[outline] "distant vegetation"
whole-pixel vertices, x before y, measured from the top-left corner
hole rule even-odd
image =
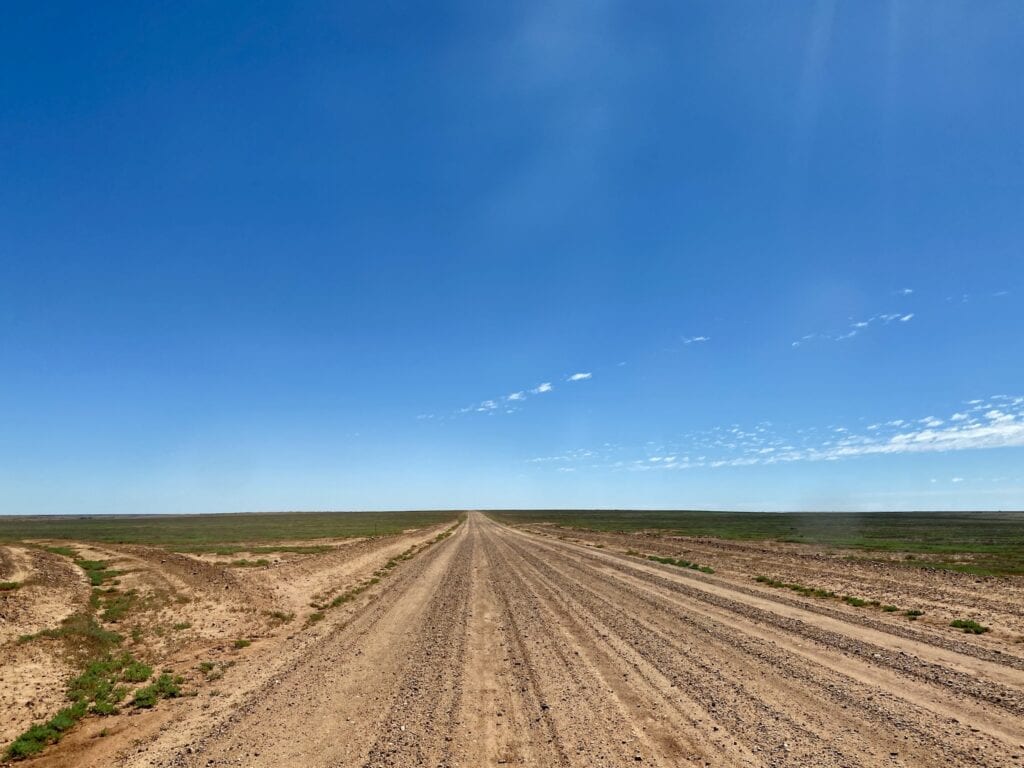
[[[398,533],[409,528],[418,528],[453,521],[460,515],[455,512],[288,512],[199,515],[18,516],[0,517],[0,543],[35,539],[56,539],[119,543],[138,543],[159,545],[191,552],[214,552],[225,554],[247,551],[256,554],[286,551],[309,551],[309,547],[262,547],[250,548],[227,545],[249,542],[264,542],[383,535]],[[67,548],[52,548],[60,554],[73,555]]]
[[[516,524],[549,523],[569,528],[628,533],[643,530],[686,536],[702,536],[738,540],[774,540],[871,551],[915,553],[928,556],[903,560],[907,566],[940,568],[983,575],[1024,574],[1024,512],[1005,512],[821,513],[747,513],[700,511],[513,510],[489,512],[498,521]]]

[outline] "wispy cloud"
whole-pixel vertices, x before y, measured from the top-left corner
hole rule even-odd
[[[991,298],[1002,298],[1010,295],[1012,291],[1005,289],[972,294],[970,293],[965,293],[958,295],[952,295],[946,296],[945,301],[949,303],[967,304],[976,301],[984,301]]]
[[[606,445],[590,450],[579,450],[533,461],[556,461],[605,470],[635,470],[712,468],[778,464],[803,461],[837,461],[866,456],[936,453],[968,450],[1024,447],[1024,397],[996,395],[986,399],[972,400],[946,418],[931,416],[877,421],[861,431],[842,426],[799,428],[787,434],[777,430],[770,422],[762,422],[750,428],[736,424],[685,434],[674,440],[649,442],[632,448]]]
[[[709,341],[711,337],[700,335],[702,336],[684,337],[682,338],[682,342],[684,345],[688,345],[696,343],[701,343]]]
[[[812,342],[824,341],[837,342],[851,339],[873,326],[884,326],[895,322],[906,323],[914,318],[914,313],[895,312],[897,313],[880,313],[864,319],[852,320],[845,329],[837,331],[806,334],[799,339],[790,343],[793,348],[797,348]]]
[[[503,413],[508,414],[515,413],[530,397],[552,392],[555,387],[549,380],[528,389],[518,390],[502,396],[490,398],[458,409],[448,415],[422,414],[415,417],[419,420],[431,420],[444,421],[448,418],[477,413],[491,415]],[[592,378],[593,374],[589,372],[579,372],[566,377],[565,381],[574,382],[586,380]]]
[[[910,288],[904,288],[896,292],[899,295],[908,296],[914,293],[914,289]]]

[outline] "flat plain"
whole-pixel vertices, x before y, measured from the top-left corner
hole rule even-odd
[[[8,761],[44,766],[1024,766],[1024,515],[760,516],[694,512],[667,513],[506,511],[490,513],[296,514],[112,519],[1,519],[0,533],[0,735]]]

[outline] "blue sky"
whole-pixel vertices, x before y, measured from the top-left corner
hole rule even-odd
[[[186,512],[285,509],[563,506],[794,509],[1024,508],[1024,159],[1024,13],[1017,2],[735,3],[185,3],[22,5],[8,10],[0,32],[0,513]]]

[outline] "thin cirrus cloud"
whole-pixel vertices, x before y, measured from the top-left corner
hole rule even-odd
[[[645,471],[771,465],[805,461],[837,461],[866,456],[939,453],[967,450],[1024,447],[1024,396],[995,395],[986,399],[971,400],[946,418],[931,416],[880,421],[860,430],[840,425],[804,428],[783,432],[767,421],[748,428],[735,424],[684,434],[675,440],[650,442],[630,447],[610,444],[527,460],[536,463],[596,469]]]
[[[449,414],[435,414],[431,413],[421,414],[415,418],[422,420],[444,421],[449,418],[474,413],[494,414],[499,413],[515,413],[521,405],[531,397],[551,392],[555,389],[551,381],[545,381],[530,389],[518,390],[504,396],[492,398],[461,408]],[[578,371],[565,376],[560,380],[569,383],[577,383],[593,379],[594,375],[593,371]],[[705,335],[682,337],[682,344],[687,345],[709,342],[712,337]],[[627,361],[619,361],[614,367],[619,368],[627,365]]]
[[[906,323],[912,320],[915,316],[913,312],[906,313],[898,312],[896,313],[880,313],[864,319],[852,321],[844,330],[830,332],[806,334],[799,339],[791,342],[791,347],[796,348],[803,346],[809,343],[822,341],[831,342],[838,342],[851,339],[873,326],[888,325],[895,323]]]
[[[548,393],[554,391],[554,386],[549,380],[527,390],[519,390],[503,396],[484,400],[459,409],[451,414],[420,414],[416,419],[442,421],[455,416],[474,413],[492,414],[503,413],[514,413],[528,398]],[[592,372],[577,372],[565,378],[566,382],[577,382],[592,379]]]

